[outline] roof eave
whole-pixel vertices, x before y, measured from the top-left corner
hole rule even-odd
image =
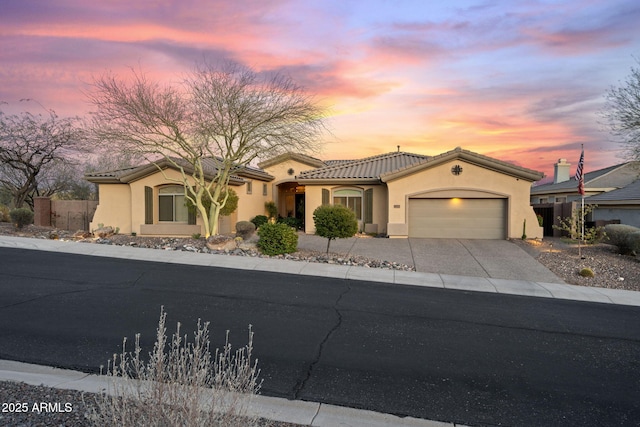
[[[543,178],[544,174],[540,172],[523,168],[498,161],[494,159],[464,150],[456,149],[447,153],[431,158],[419,163],[400,170],[386,173],[381,175],[381,180],[384,182],[392,181],[415,173],[425,169],[431,168],[455,159],[460,159],[473,164],[531,182],[537,181]]]

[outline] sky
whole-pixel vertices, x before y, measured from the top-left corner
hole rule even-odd
[[[583,143],[586,172],[622,162],[621,147],[608,133],[598,113],[604,106],[606,89],[622,83],[640,56],[640,3],[636,0],[413,0],[100,0],[0,0],[0,103],[4,112],[55,110],[60,116],[85,115],[92,109],[85,95],[95,77],[109,71],[126,78],[134,67],[159,80],[174,81],[201,62],[235,61],[261,72],[279,72],[289,76],[329,109],[323,152],[311,154],[322,159],[354,159],[398,150],[433,156],[459,147],[553,175],[553,164],[560,158],[569,159],[574,173]]]

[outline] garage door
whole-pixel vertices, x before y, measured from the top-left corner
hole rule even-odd
[[[451,198],[447,199],[409,199],[409,237],[442,238],[487,239],[506,239],[506,199],[472,199]]]

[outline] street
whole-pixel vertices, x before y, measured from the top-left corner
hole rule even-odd
[[[640,424],[640,308],[636,307],[383,284],[305,276],[94,257],[48,252],[0,248],[0,358],[95,372],[121,347],[123,337],[141,333],[144,354],[152,349],[161,305],[168,312],[167,325],[169,335],[179,320],[185,333],[193,330],[198,318],[211,322],[212,347],[222,346],[226,329],[231,331],[230,342],[236,347],[246,344],[248,324],[253,326],[255,353],[264,383],[261,394],[321,402],[407,416],[473,425],[635,425]]]

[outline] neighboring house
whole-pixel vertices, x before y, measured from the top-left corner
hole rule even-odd
[[[608,222],[618,222],[624,224],[640,227],[640,179],[639,179],[622,188],[586,198],[584,203],[593,204],[597,206],[592,215],[592,221],[597,222],[601,221]]]
[[[525,220],[527,237],[542,237],[542,230],[529,203],[531,183],[542,178],[542,173],[521,167],[462,149],[456,149],[434,157],[397,151],[358,160],[342,161],[324,161],[305,155],[291,153],[278,156],[260,163],[258,169],[251,168],[238,172],[233,185],[239,195],[239,208],[232,221],[251,219],[255,215],[264,214],[264,202],[274,200],[281,216],[295,216],[303,222],[305,233],[314,233],[313,210],[323,204],[342,204],[354,210],[362,231],[396,237],[420,237],[488,239],[521,238]],[[117,226],[114,215],[130,216],[131,230],[145,235],[152,231],[159,231],[169,224],[161,219],[156,205],[146,211],[151,227],[146,227],[144,203],[138,202],[134,208],[128,200],[134,197],[143,197],[144,187],[152,188],[149,197],[154,199],[164,194],[161,190],[168,184],[161,174],[146,167],[149,174],[112,172],[87,176],[88,180],[100,183],[100,205],[93,221]],[[267,186],[266,195],[258,200],[254,194],[247,195],[245,189],[249,179]],[[99,181],[101,175],[106,175],[110,181]],[[117,208],[118,200],[123,200],[123,207]],[[120,226],[123,233],[130,231]],[[111,206],[101,210],[103,204]],[[105,184],[107,195],[103,198]],[[184,224],[185,218],[177,218]]]
[[[597,205],[592,214],[587,217],[587,222],[619,222],[632,225],[640,221],[640,215],[637,190],[637,184],[633,184],[640,178],[640,162],[627,162],[583,174],[586,204],[593,204]],[[537,213],[543,217],[545,235],[560,235],[560,231],[552,229],[554,224],[558,225],[557,217],[564,217],[572,215],[572,211],[581,200],[581,196],[578,190],[578,183],[570,173],[570,164],[564,159],[560,159],[554,166],[554,182],[536,186],[531,189],[531,203]],[[628,190],[623,191],[627,186],[631,186]]]

